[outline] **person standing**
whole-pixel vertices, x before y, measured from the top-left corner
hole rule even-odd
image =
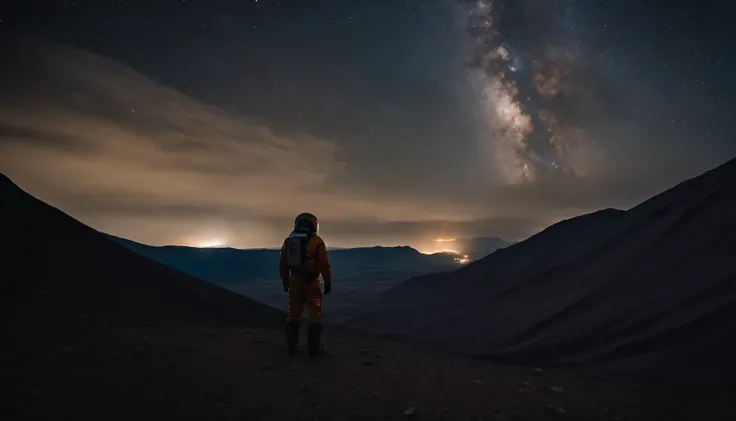
[[[286,326],[288,354],[292,356],[297,354],[300,325],[303,310],[306,304],[308,316],[308,349],[310,357],[318,357],[321,352],[321,337],[323,322],[323,309],[322,298],[331,292],[332,275],[325,244],[319,235],[319,223],[316,217],[309,213],[302,213],[295,218],[293,230],[283,243],[280,255],[279,272],[285,292],[289,293],[289,301]],[[320,274],[324,282],[324,294],[319,281]]]

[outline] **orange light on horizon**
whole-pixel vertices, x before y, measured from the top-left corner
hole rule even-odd
[[[433,241],[437,242],[454,242],[457,240],[454,238],[438,238]]]
[[[469,256],[468,255],[464,255],[461,257],[457,257],[453,260],[457,263],[460,264],[466,264],[470,262],[471,260]]]
[[[195,242],[195,247],[202,248],[215,248],[224,247],[226,246],[226,242],[222,240],[218,239],[212,239],[208,240],[200,241],[196,243]]]

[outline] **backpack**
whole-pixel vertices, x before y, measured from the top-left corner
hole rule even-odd
[[[296,232],[292,232],[289,237],[285,240],[286,248],[285,246],[286,256],[286,265],[288,269],[293,270],[301,268],[306,263],[307,259],[306,250],[307,252],[307,246],[311,238],[307,233]]]

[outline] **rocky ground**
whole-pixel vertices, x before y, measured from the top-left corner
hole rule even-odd
[[[423,420],[733,420],[736,415],[736,402],[730,392],[651,383],[615,382],[566,372],[503,366],[427,350],[417,345],[384,341],[335,328],[326,330],[328,356],[311,361],[305,352],[291,358],[285,355],[283,336],[279,330],[250,327],[220,327],[206,324],[163,326],[145,322],[127,326],[107,325],[81,314],[73,321],[48,324],[48,332],[38,332],[29,342],[16,347],[10,355],[10,376],[4,376],[2,419],[252,419],[275,420],[366,420],[411,418]]]

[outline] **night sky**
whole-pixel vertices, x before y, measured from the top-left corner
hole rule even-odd
[[[437,247],[432,238],[490,236],[518,241],[562,219],[607,207],[627,208],[677,183],[736,156],[736,1],[539,0],[301,1],[101,1],[18,2],[0,5],[0,170],[30,192],[97,229],[149,244],[228,245],[239,247],[278,247],[298,212],[316,213],[326,242],[332,246],[409,244],[427,252]]]

